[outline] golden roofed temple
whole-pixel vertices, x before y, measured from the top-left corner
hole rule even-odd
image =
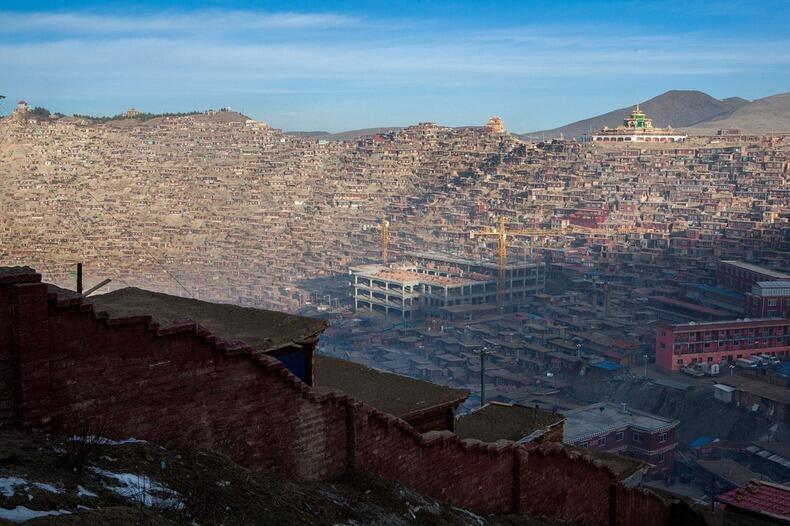
[[[623,124],[615,128],[609,128],[605,126],[599,131],[588,136],[588,140],[610,142],[677,142],[685,140],[687,136],[686,134],[675,130],[669,125],[665,128],[658,128],[653,126],[652,121],[644,112],[640,110],[638,103],[636,107],[628,117],[623,120]]]
[[[504,133],[507,131],[502,120],[499,116],[492,116],[487,122],[484,128],[485,131],[493,133]]]

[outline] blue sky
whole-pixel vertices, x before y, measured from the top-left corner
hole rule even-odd
[[[647,99],[670,89],[699,89],[719,98],[738,96],[754,99],[790,90],[790,0],[649,1],[431,1],[425,0],[205,2],[0,2],[0,94],[65,113],[116,114],[132,106],[149,112],[182,111],[230,106],[276,127],[291,130],[341,130],[431,121],[452,126],[483,123],[490,115],[500,115],[511,130],[522,132],[553,127]]]

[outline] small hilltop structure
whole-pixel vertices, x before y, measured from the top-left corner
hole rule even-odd
[[[25,119],[30,116],[31,111],[28,103],[24,100],[20,100],[17,104],[13,111],[12,110],[11,116],[16,119]]]
[[[487,122],[485,126],[484,125],[484,130],[490,133],[506,133],[507,131],[504,124],[502,120],[499,116],[492,116]]]

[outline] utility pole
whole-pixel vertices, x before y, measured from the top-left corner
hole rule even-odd
[[[485,357],[492,352],[488,348],[484,346],[479,352],[480,356],[481,370],[481,401],[480,405],[482,408],[485,404]]]
[[[113,280],[109,279],[106,279],[91,288],[83,293],[83,263],[77,263],[77,269],[76,276],[77,284],[76,288],[78,293],[84,297],[88,296],[94,292],[110,283]]]
[[[83,293],[83,265],[81,262],[77,264],[77,274],[76,278],[77,282],[76,286],[78,295]]]
[[[647,373],[648,355],[646,354],[643,355],[644,363],[644,377],[647,378]]]
[[[556,378],[556,376],[554,372],[547,371],[546,374],[547,377],[552,379],[552,382],[554,390],[554,409],[556,412],[557,404],[558,406],[557,399]]]

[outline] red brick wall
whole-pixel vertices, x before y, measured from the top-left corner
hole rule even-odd
[[[600,467],[578,455],[568,455],[558,443],[528,452],[526,462],[522,462],[520,468],[520,512],[536,515],[561,517],[565,520],[587,524],[607,524],[609,508],[609,487],[615,480],[612,474],[607,469]],[[559,491],[561,498],[556,498]]]
[[[364,406],[356,412],[354,424],[355,438],[355,469],[396,480],[425,494],[482,513],[511,513],[513,509],[513,446],[499,447],[476,441],[463,441],[449,431],[420,434],[403,421],[393,416],[384,414]]]
[[[625,487],[621,485],[613,485],[610,490],[610,496],[615,500],[613,526],[630,526],[634,525],[645,526],[652,526],[690,524],[699,524],[699,518],[692,513],[688,517],[674,515],[667,506],[657,499],[650,498],[651,495],[643,490]]]
[[[14,283],[40,281],[40,275],[33,273],[27,274],[0,274],[0,424],[12,422],[14,415],[14,402],[15,396],[14,391],[17,387],[15,369],[18,365],[14,360],[11,349],[15,346],[14,342],[16,337],[14,327],[16,318],[13,308],[14,301],[13,296],[15,289]]]
[[[19,365],[9,370],[18,389],[12,392],[18,424],[57,433],[83,432],[86,422],[101,420],[106,434],[119,438],[132,436],[178,447],[215,449],[228,454],[242,464],[305,479],[329,479],[351,468],[393,479],[420,492],[479,513],[525,512],[596,525],[609,525],[610,507],[616,512],[621,504],[610,500],[610,487],[617,482],[613,473],[584,457],[571,457],[557,444],[544,444],[532,450],[510,443],[495,445],[460,439],[449,432],[419,433],[402,419],[376,411],[341,394],[306,386],[276,360],[247,348],[234,348],[192,323],[162,331],[146,317],[108,319],[77,300],[59,300],[46,294],[45,284],[23,283],[0,288],[0,335],[13,324],[15,337],[0,353]],[[651,493],[628,497],[629,517],[640,517],[639,524],[662,524],[653,509],[665,510],[666,504]],[[650,510],[650,516],[641,516],[639,510]]]
[[[13,417],[14,383],[14,378],[12,356],[10,350],[13,344],[13,330],[11,307],[11,287],[0,284],[0,423],[6,423],[11,421]]]

